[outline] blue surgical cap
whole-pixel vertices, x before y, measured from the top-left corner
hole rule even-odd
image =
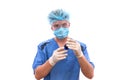
[[[57,9],[55,10],[50,12],[48,16],[49,23],[52,24],[56,21],[61,20],[65,20],[69,21],[69,14],[68,13],[61,9]]]

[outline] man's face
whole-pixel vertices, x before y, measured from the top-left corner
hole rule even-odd
[[[60,20],[62,21],[57,21],[53,23],[51,28],[52,30],[56,30],[60,28],[60,27],[69,28],[70,24],[69,22],[65,20]]]

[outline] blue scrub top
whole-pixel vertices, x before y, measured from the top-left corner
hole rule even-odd
[[[69,48],[67,53],[68,55],[66,59],[60,61],[56,64],[55,65],[50,72],[44,79],[45,80],[79,80],[80,70],[80,66],[78,61],[75,55],[74,54],[73,50],[70,49]],[[45,63],[52,55],[54,50],[55,50],[60,47],[58,45],[57,43],[54,39],[53,37],[52,39],[50,39],[46,41],[39,44],[38,47],[37,53],[34,59],[33,65],[32,66],[34,71],[36,69],[37,67],[38,66],[39,66]],[[94,65],[90,60],[86,47],[86,45],[84,43],[80,42],[81,48],[83,53],[86,58],[93,66],[94,68]]]

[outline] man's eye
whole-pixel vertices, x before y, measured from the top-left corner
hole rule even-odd
[[[63,24],[61,25],[65,27],[67,26],[67,23],[65,23]]]
[[[59,25],[54,25],[54,27],[59,27]]]

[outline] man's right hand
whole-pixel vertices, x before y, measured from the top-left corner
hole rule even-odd
[[[59,61],[65,59],[67,55],[66,52],[68,51],[63,49],[65,48],[63,47],[61,47],[57,49],[53,52],[53,54],[49,59],[50,64],[53,66]]]

